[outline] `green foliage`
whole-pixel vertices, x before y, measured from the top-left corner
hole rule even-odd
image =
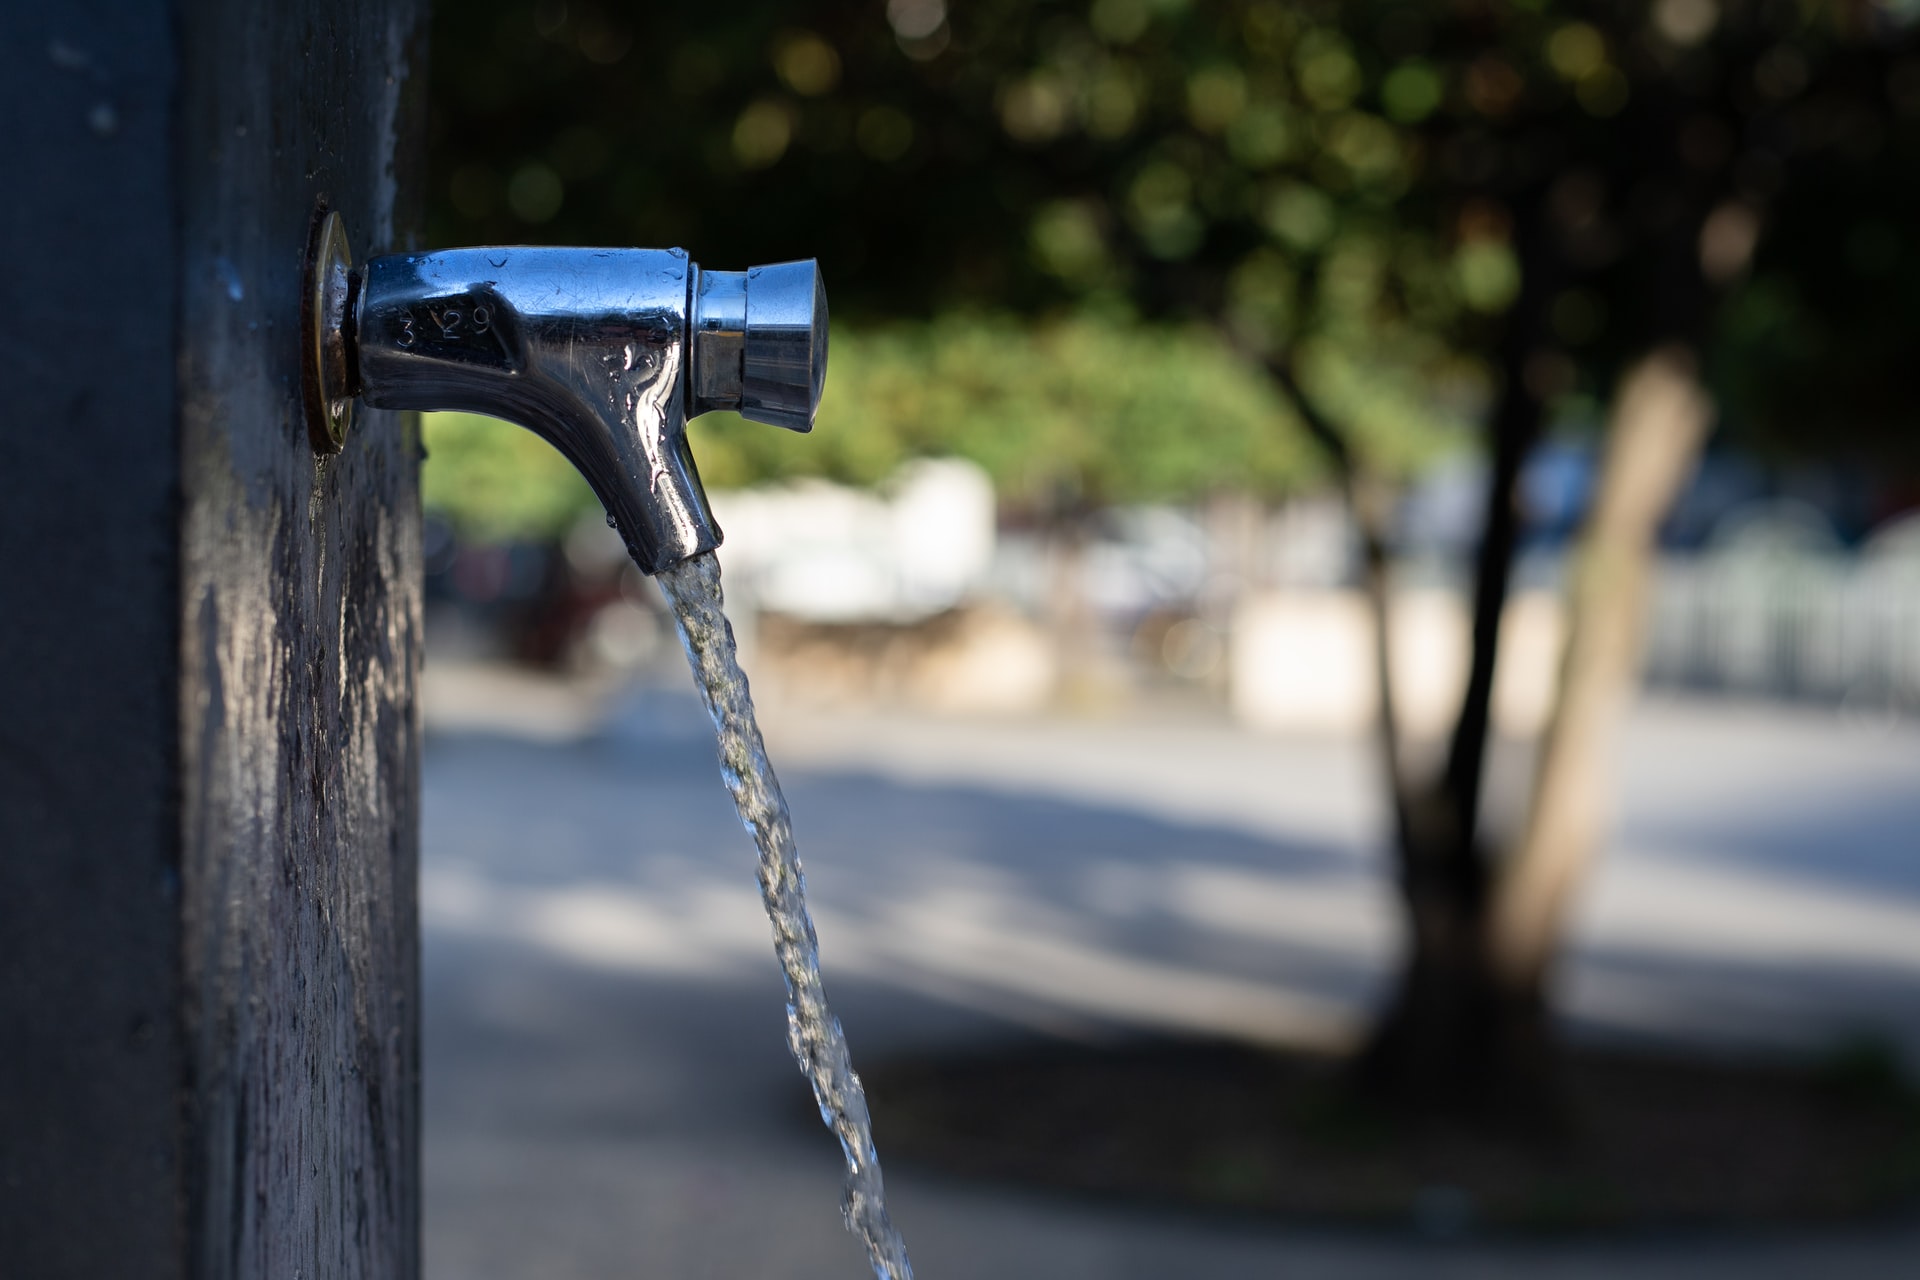
[[[1731,402],[1793,434],[1811,406],[1870,410],[1876,429],[1910,419],[1899,289],[1916,259],[1893,229],[1911,224],[1920,95],[1911,6],[1861,7],[1836,0],[1621,3],[1612,0],[1426,5],[1397,0],[973,0],[969,3],[752,0],[717,6],[469,0],[441,6],[434,36],[430,237],[436,243],[538,242],[680,244],[715,267],[817,255],[842,321],[850,319],[901,369],[939,364],[915,345],[932,333],[967,342],[1011,315],[1039,324],[1066,367],[1052,380],[1024,375],[1006,352],[993,373],[1045,400],[1067,384],[1091,396],[1083,423],[1003,438],[982,427],[958,431],[1014,495],[1051,483],[1083,483],[1090,492],[1181,493],[1234,460],[1159,462],[1105,389],[1135,375],[1075,380],[1076,341],[1099,326],[1059,314],[1135,315],[1162,330],[1207,325],[1252,359],[1291,358],[1325,414],[1398,467],[1448,444],[1447,421],[1476,414],[1504,325],[1523,324],[1541,394],[1604,398],[1614,372],[1656,343],[1712,337],[1712,302],[1744,269],[1738,233],[1702,282],[1703,234],[1758,226],[1757,295],[1742,304],[1717,380]],[[830,412],[802,467],[867,476],[880,459],[928,447],[931,426],[871,432]],[[905,413],[950,403],[965,421],[992,397],[941,371],[941,388],[887,399]],[[774,475],[758,444],[714,448],[715,465]],[[1096,442],[1144,468],[1130,479],[1088,461]],[[1844,363],[1846,398],[1823,397],[1818,372]],[[1227,449],[1246,437],[1204,426],[1190,438]],[[1257,459],[1247,469],[1267,486],[1288,467]],[[1841,160],[1850,197],[1826,199]],[[881,329],[910,326],[893,349]]]
[[[987,465],[1010,499],[1033,502],[1041,491],[1174,499],[1236,478],[1270,492],[1301,483],[1312,470],[1272,391],[1255,391],[1229,346],[1253,360],[1314,346],[1326,367],[1364,367],[1394,391],[1390,428],[1356,395],[1321,407],[1362,439],[1389,442],[1385,464],[1398,466],[1442,446],[1472,352],[1481,312],[1502,287],[1498,246],[1478,252],[1479,271],[1454,270],[1452,232],[1407,198],[1421,172],[1421,141],[1411,128],[1447,100],[1449,68],[1375,49],[1362,28],[1373,7],[1151,1],[882,6],[861,0],[616,10],[589,2],[547,7],[480,0],[449,9],[436,34],[435,239],[681,244],[715,266],[809,254],[820,258],[839,317],[852,317],[867,336],[835,349],[858,393],[836,392],[816,438],[791,451],[719,429],[702,448],[722,474],[781,474],[772,458],[795,453],[794,468],[870,479],[882,460],[932,450],[941,439]],[[910,419],[886,431],[864,425],[883,408]],[[650,51],[649,75],[634,75],[634,50]],[[934,352],[934,341],[957,344],[966,358]]]
[[[805,438],[728,414],[707,415],[690,427],[697,461],[706,484],[718,489],[812,475],[860,486],[878,484],[910,457],[963,456],[986,468],[1006,502],[1038,511],[1072,503],[1187,498],[1229,488],[1280,495],[1319,480],[1319,455],[1268,380],[1204,326],[1148,325],[1089,313],[1037,324],[1014,317],[956,313],[931,321],[839,330],[834,335],[827,390],[815,432]],[[426,421],[425,501],[477,536],[552,537],[594,506],[591,494],[559,455],[531,432],[471,414],[431,414]],[[1347,370],[1347,392],[1382,456],[1419,458],[1422,427],[1393,396],[1389,383]]]
[[[738,483],[795,474],[817,474],[860,485],[878,482],[908,457],[941,454],[970,458],[988,471],[1007,500],[1019,504],[1191,497],[1228,486],[1283,493],[1315,478],[1314,451],[1265,378],[1205,329],[1150,326],[1086,315],[1036,325],[1013,318],[953,314],[935,320],[837,336],[816,437],[803,441],[747,423],[695,427],[696,447],[710,484]]]
[[[477,415],[458,413],[423,414],[423,435],[428,457],[422,467],[422,498],[427,509],[451,519],[464,535],[491,540],[556,538],[583,513],[598,507],[586,483],[566,460],[541,438],[517,426]]]

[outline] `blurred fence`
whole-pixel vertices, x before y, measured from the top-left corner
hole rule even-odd
[[[1644,680],[1649,687],[1739,698],[1796,701],[1876,715],[1920,715],[1920,514],[1889,523],[1856,549],[1845,547],[1817,509],[1770,500],[1740,509],[1724,519],[1701,551],[1661,557],[1649,618]],[[1295,585],[1247,593],[1234,613],[1229,698],[1237,718],[1256,727],[1288,731],[1361,732],[1375,717],[1372,618],[1361,594],[1352,587]],[[1396,597],[1390,653],[1402,726],[1415,737],[1445,733],[1459,705],[1471,636],[1464,585],[1427,565],[1425,586],[1418,565]],[[1552,710],[1565,625],[1560,597],[1566,566],[1558,554],[1525,560],[1505,616],[1493,711],[1502,732],[1526,738],[1542,730]]]
[[[1773,504],[1725,529],[1704,550],[1686,558],[1670,558],[1661,566],[1649,629],[1646,676],[1650,686],[1786,698],[1874,711],[1920,714],[1920,517],[1910,516],[1885,527],[1857,550],[1844,550],[1815,512]]]

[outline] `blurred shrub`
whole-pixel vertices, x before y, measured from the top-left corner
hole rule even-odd
[[[721,489],[811,475],[862,487],[880,483],[908,458],[946,454],[975,460],[992,475],[1003,502],[1026,510],[1111,501],[1181,501],[1228,489],[1277,496],[1321,481],[1321,457],[1269,380],[1208,328],[1158,325],[1088,313],[1038,323],[1002,316],[953,314],[925,322],[835,331],[825,399],[815,432],[805,438],[725,413],[702,418],[691,431],[705,483]],[[593,506],[592,496],[563,458],[532,433],[472,415],[434,413],[426,422],[425,501],[475,537],[552,537]],[[1329,398],[1339,401],[1387,466],[1419,459],[1440,442],[1431,404],[1348,356],[1330,352],[1314,366]]]
[[[584,480],[553,447],[529,431],[483,416],[461,413],[430,413],[422,416],[427,458],[422,470],[422,497],[427,508],[451,519],[462,535],[484,541],[545,540],[557,537],[581,515],[597,505]]]
[[[1289,411],[1263,378],[1207,330],[1141,324],[1089,315],[1037,323],[1000,316],[952,315],[836,336],[826,395],[814,437],[803,440],[736,419],[703,423],[694,430],[703,473],[713,485],[737,485],[797,475],[818,475],[856,485],[876,484],[911,456],[954,455],[976,461],[992,475],[1003,501],[1022,506],[1069,500],[1178,500],[1223,487],[1280,492],[1312,481],[1318,460]]]

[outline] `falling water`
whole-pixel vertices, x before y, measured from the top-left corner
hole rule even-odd
[[[876,1276],[883,1280],[910,1280],[912,1272],[903,1240],[887,1215],[881,1172],[861,1081],[853,1070],[842,1028],[828,1006],[820,971],[815,930],[806,905],[802,872],[787,806],[763,745],[746,679],[738,664],[733,633],[724,612],[720,568],[712,553],[695,556],[657,574],[674,611],[682,641],[717,734],[723,780],[759,851],[758,877],[788,991],[789,1046],[813,1089],[823,1120],[839,1139],[848,1166],[843,1210],[847,1227],[864,1242]]]

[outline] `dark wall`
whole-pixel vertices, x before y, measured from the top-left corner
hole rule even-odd
[[[202,1068],[190,1128],[206,1187],[190,1225],[199,1277],[402,1276],[417,1272],[417,668],[420,649],[419,442],[414,419],[359,410],[344,453],[317,459],[306,441],[299,372],[300,267],[312,214],[322,199],[344,215],[357,255],[396,247],[395,208],[421,52],[410,5],[379,0],[265,4],[233,1],[188,4],[180,28],[188,74],[181,88],[180,416],[182,480],[180,689],[189,1060]]]
[[[166,5],[130,0],[69,6],[6,5],[0,17],[0,245],[0,507],[0,1271],[26,1276],[177,1276],[183,1235],[175,1204],[181,1170],[175,1103],[186,1065],[180,1037],[177,716],[176,222],[169,105],[178,80],[175,31]]]
[[[0,670],[0,1273],[25,1276],[404,1277],[418,1274],[417,679],[420,618],[417,424],[361,409],[344,453],[322,460],[307,445],[299,375],[299,280],[312,215],[323,201],[345,214],[357,257],[402,244],[418,216],[409,203],[423,69],[419,6],[400,0],[257,4],[121,1],[0,11],[0,217],[10,258],[0,284]]]

